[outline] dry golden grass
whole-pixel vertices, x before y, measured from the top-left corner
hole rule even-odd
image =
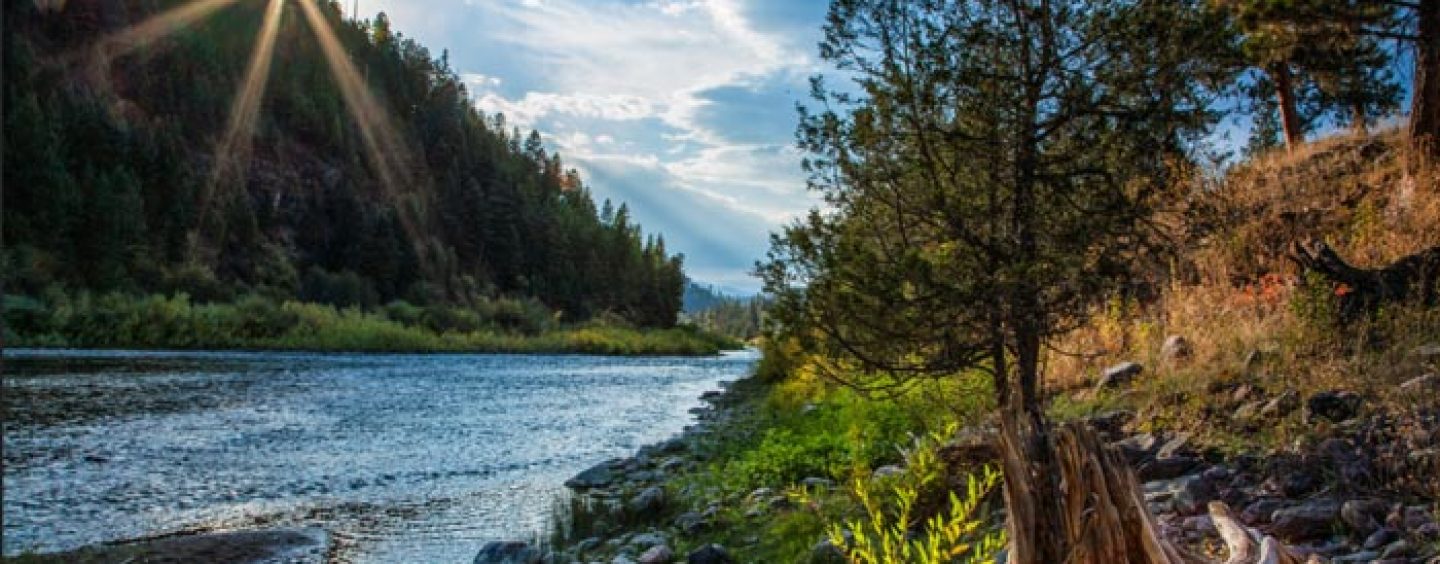
[[[1198,202],[1190,230],[1194,247],[1188,254],[1203,282],[1250,283],[1269,273],[1295,274],[1286,256],[1292,242],[1322,239],[1357,266],[1379,266],[1440,242],[1440,168],[1420,158],[1396,131],[1369,136],[1338,136],[1310,144],[1290,154],[1280,150],[1235,167],[1214,191]]]
[[[1142,425],[1191,430],[1214,445],[1231,444],[1237,448],[1278,447],[1314,435],[1318,431],[1294,416],[1259,429],[1235,424],[1232,415],[1240,405],[1290,389],[1305,397],[1318,391],[1340,389],[1362,393],[1369,411],[1400,412],[1417,408],[1415,398],[1401,396],[1395,388],[1401,382],[1436,369],[1423,366],[1409,352],[1421,344],[1440,342],[1440,310],[1415,305],[1390,307],[1374,319],[1341,329],[1327,315],[1326,305],[1335,302],[1331,287],[1307,286],[1287,256],[1291,242],[1321,238],[1355,266],[1374,268],[1440,243],[1440,165],[1418,161],[1396,132],[1365,137],[1345,136],[1323,140],[1292,153],[1277,152],[1236,167],[1200,200],[1187,225],[1189,248],[1181,252],[1180,277],[1147,304],[1113,302],[1088,325],[1056,341],[1045,366],[1053,389],[1061,390],[1055,406],[1061,417],[1117,407],[1135,410]],[[1127,359],[1142,363],[1147,371],[1124,393],[1095,395],[1088,388],[1104,367]],[[1191,347],[1190,357],[1181,361],[1162,360],[1160,348],[1168,335],[1182,335]],[[1236,391],[1242,387],[1256,391],[1249,398]]]

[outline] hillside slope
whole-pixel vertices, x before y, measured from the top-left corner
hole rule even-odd
[[[413,303],[465,304],[494,297],[535,298],[574,321],[609,312],[641,326],[673,326],[681,305],[681,258],[667,252],[662,239],[643,236],[624,206],[598,208],[580,178],[545,148],[539,136],[508,127],[503,116],[486,116],[474,109],[462,81],[447,62],[380,21],[359,23],[343,20],[337,3],[324,2],[320,11],[388,119],[395,145],[378,157],[405,170],[389,184],[365,135],[297,3],[283,2],[267,89],[263,90],[249,160],[223,140],[264,16],[265,2],[234,2],[189,25],[146,25],[154,16],[189,3],[176,0],[75,0],[61,3],[9,2],[5,3],[5,283],[11,292],[38,295],[48,289],[169,293],[184,292],[197,299],[227,301],[248,293],[343,305],[373,306],[401,298]],[[220,170],[219,158],[239,154],[239,166]],[[125,34],[139,29],[144,42]]]

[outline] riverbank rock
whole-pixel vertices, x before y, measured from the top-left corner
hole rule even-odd
[[[687,536],[695,536],[709,526],[709,520],[701,513],[691,511],[683,513],[675,518],[674,522],[674,526]]]
[[[1440,343],[1429,343],[1417,347],[1410,352],[1412,356],[1424,362],[1431,361],[1440,362]]]
[[[693,551],[687,556],[686,564],[735,564],[735,560],[731,556],[721,545],[715,544],[709,544]]]
[[[1362,537],[1368,536],[1380,528],[1382,520],[1386,514],[1388,506],[1383,500],[1351,500],[1345,502],[1341,507],[1340,515],[1341,519],[1353,532]]]
[[[617,480],[617,467],[620,462],[617,458],[609,461],[603,462],[581,472],[563,483],[565,486],[572,489],[591,489],[608,487]]]
[[[1281,539],[1292,542],[1310,540],[1325,537],[1331,534],[1340,512],[1340,504],[1333,500],[1325,499],[1315,499],[1296,506],[1278,510],[1273,514],[1270,532]]]
[[[1401,391],[1407,393],[1431,393],[1440,392],[1440,374],[1426,374],[1406,381],[1398,386]]]
[[[1286,390],[1279,396],[1264,404],[1260,409],[1258,414],[1260,418],[1269,419],[1274,419],[1283,417],[1290,414],[1300,407],[1300,399],[1298,393],[1292,390]]]
[[[1189,359],[1192,355],[1192,348],[1188,340],[1180,335],[1171,335],[1166,338],[1161,349],[1161,358],[1168,362],[1175,363]]]
[[[1128,384],[1136,377],[1143,372],[1143,366],[1134,362],[1124,362],[1112,366],[1104,370],[1095,387],[1096,391],[1106,390],[1120,387]]]
[[[538,564],[542,561],[539,551],[524,542],[516,541],[495,541],[485,545],[473,560],[473,564]]]
[[[657,486],[651,486],[643,490],[629,501],[629,508],[634,512],[640,514],[652,514],[663,510],[665,503],[665,493],[663,489]]]
[[[669,564],[674,558],[673,552],[667,545],[661,544],[652,547],[640,555],[637,560],[638,564]]]
[[[1306,420],[1312,422],[1321,419],[1336,423],[1346,421],[1358,415],[1363,399],[1355,392],[1332,390],[1314,394],[1306,401]]]

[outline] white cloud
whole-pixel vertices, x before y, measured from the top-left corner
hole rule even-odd
[[[477,91],[494,89],[502,84],[501,78],[478,73],[465,73],[461,75],[462,81],[469,86]]]
[[[717,282],[726,260],[733,270],[725,277],[733,282],[763,250],[766,232],[818,203],[805,191],[799,155],[790,147],[789,88],[804,92],[804,77],[816,70],[809,36],[751,22],[757,3],[781,0],[467,0],[446,19],[436,20],[423,13],[409,16],[453,37],[462,36],[479,48],[465,50],[471,66],[458,68],[482,111],[504,113],[511,124],[540,130],[590,182],[597,196],[628,200],[650,230],[661,230],[675,244],[690,240],[696,248],[677,247]],[[780,113],[746,111],[744,107],[784,105]],[[405,13],[413,12],[408,1],[380,0]],[[724,229],[703,226],[718,216],[732,218]],[[713,95],[719,87],[730,87],[730,99]],[[758,93],[750,98],[733,94],[736,88]],[[723,237],[732,238],[730,251],[721,251]],[[711,262],[696,254],[727,255]],[[804,28],[818,31],[819,20]]]
[[[476,99],[476,106],[489,113],[501,112],[505,114],[508,120],[526,127],[535,126],[540,118],[551,116],[568,116],[619,121],[640,119],[657,116],[657,111],[651,101],[641,97],[612,94],[531,92],[527,93],[519,100],[510,100],[494,92],[482,92]]]

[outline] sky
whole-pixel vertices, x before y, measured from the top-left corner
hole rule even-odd
[[[647,233],[663,234],[668,250],[685,254],[687,274],[698,281],[737,294],[757,292],[760,283],[748,273],[767,248],[769,234],[820,203],[806,188],[800,162],[804,155],[795,147],[796,103],[807,100],[809,77],[825,70],[816,54],[827,0],[359,0],[359,16],[368,19],[383,10],[396,31],[428,47],[435,56],[447,50],[452,68],[465,80],[478,108],[488,113],[500,112],[524,131],[536,128],[571,167],[578,169],[598,201],[625,202]]]

